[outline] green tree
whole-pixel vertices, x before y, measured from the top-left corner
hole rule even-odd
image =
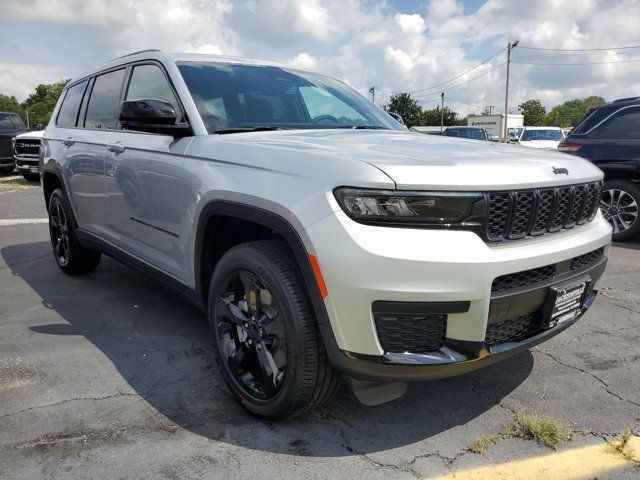
[[[524,116],[524,126],[541,126],[545,124],[546,116],[546,110],[539,99],[531,99],[520,104],[518,108],[521,110]]]
[[[562,127],[571,127],[576,125],[586,114],[587,110],[591,107],[601,105],[605,103],[605,99],[599,96],[591,96],[586,98],[570,100],[553,108],[547,115],[545,124]]]
[[[400,93],[392,96],[386,109],[388,111],[401,115],[407,127],[409,127],[421,124],[422,116],[422,110],[418,102],[407,93]]]
[[[35,92],[28,97],[22,104],[22,108],[29,113],[29,120],[32,127],[39,125],[43,126],[47,124],[50,118],[57,101],[64,87],[69,81],[68,79],[50,84],[40,84],[35,88]]]
[[[422,117],[422,124],[424,125],[437,126],[441,124],[441,110],[439,106],[437,108],[424,111]],[[462,125],[466,125],[466,119],[459,119],[457,113],[447,107],[444,108],[443,123],[444,126]]]
[[[17,113],[24,119],[24,112],[20,104],[14,96],[7,96],[0,93],[0,112],[12,112]]]

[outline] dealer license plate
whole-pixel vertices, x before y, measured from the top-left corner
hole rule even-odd
[[[589,279],[580,280],[582,281],[567,285],[550,287],[550,294],[552,302],[552,308],[545,328],[551,328],[563,323],[574,320],[581,312],[586,290],[589,283]]]

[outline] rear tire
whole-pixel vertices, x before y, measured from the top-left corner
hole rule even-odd
[[[604,182],[604,187],[600,204],[600,208],[607,221],[613,226],[613,241],[625,241],[637,237],[640,233],[640,185],[631,181],[625,180],[610,180]]]
[[[269,240],[242,244],[230,249],[218,262],[212,277],[208,301],[208,314],[213,336],[215,355],[225,381],[234,395],[251,414],[266,419],[284,419],[301,415],[326,402],[336,391],[340,377],[328,360],[304,287],[304,281],[290,250],[281,241]]]
[[[54,256],[59,267],[64,273],[71,274],[87,273],[95,270],[100,262],[101,256],[100,252],[83,247],[77,239],[76,229],[66,197],[59,187],[51,195],[48,206],[49,214],[49,228]]]

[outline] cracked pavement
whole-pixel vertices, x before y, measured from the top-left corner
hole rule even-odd
[[[478,438],[503,432],[516,411],[524,409],[564,420],[575,430],[574,440],[560,446],[559,451],[602,443],[628,428],[640,435],[640,243],[614,246],[602,290],[591,310],[576,325],[541,346],[504,362],[461,377],[412,385],[404,398],[378,407],[362,407],[344,387],[329,405],[307,417],[284,423],[261,422],[247,415],[234,401],[214,366],[204,316],[157,283],[107,258],[93,275],[68,277],[58,270],[51,255],[46,224],[0,225],[0,479],[77,478],[142,478],[146,479],[245,478],[433,478],[464,470],[554,453],[529,439],[505,439],[489,447],[482,456],[465,450]],[[40,187],[0,188],[5,208],[0,218],[46,217]],[[630,459],[618,470],[599,473],[598,479],[639,479],[640,467]]]

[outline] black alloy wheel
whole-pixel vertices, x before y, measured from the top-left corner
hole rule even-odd
[[[227,277],[227,283],[218,297],[216,307],[216,330],[218,346],[223,355],[230,373],[237,385],[251,395],[261,399],[273,397],[282,385],[287,367],[287,352],[286,335],[282,321],[279,317],[279,307],[262,280],[256,275],[246,270],[240,270]]]
[[[58,188],[53,191],[48,201],[49,229],[53,252],[56,262],[62,271],[68,274],[88,273],[96,269],[100,262],[101,253],[83,246],[79,243],[76,233],[76,226],[65,196],[62,190]]]
[[[228,250],[217,263],[212,276],[208,298],[208,314],[216,360],[226,383],[238,401],[252,414],[261,418],[277,420],[299,416],[329,400],[339,385],[340,375],[328,361],[308,297],[304,280],[292,253],[284,242],[277,240],[263,240],[238,245]]]
[[[50,234],[54,253],[56,261],[61,268],[66,267],[69,262],[70,254],[70,246],[68,226],[69,222],[63,205],[61,199],[56,196],[51,199],[49,206],[49,218]]]

